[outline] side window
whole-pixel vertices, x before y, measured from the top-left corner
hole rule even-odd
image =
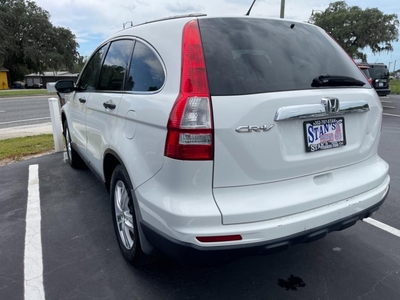
[[[103,65],[101,70],[98,89],[101,90],[120,90],[122,89],[125,76],[125,72],[127,68],[131,54],[134,41],[130,40],[120,40],[112,42],[107,54]]]
[[[104,54],[107,48],[107,44],[101,48],[91,57],[90,61],[86,67],[83,71],[82,75],[78,84],[79,85],[79,89],[84,90],[91,91],[96,89],[96,81],[97,77]]]
[[[135,46],[134,51],[132,58],[131,63],[129,74],[127,81],[126,89],[130,91],[139,91],[143,92],[152,91],[157,91],[162,87],[165,80],[165,76],[163,68],[161,63],[159,59],[153,51],[147,46],[141,42],[137,41]]]

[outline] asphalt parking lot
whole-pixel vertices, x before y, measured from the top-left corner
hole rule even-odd
[[[24,275],[33,274],[40,262],[32,258],[34,264],[27,265],[28,250],[38,236],[42,252],[42,281],[43,291],[37,290],[38,299],[269,299],[400,299],[400,237],[365,222],[360,222],[345,231],[332,233],[323,239],[309,244],[297,245],[286,251],[271,255],[245,258],[221,267],[207,268],[193,268],[183,266],[164,258],[144,268],[136,269],[127,264],[120,254],[113,229],[110,202],[106,189],[89,170],[74,170],[64,163],[62,152],[14,163],[0,167],[0,299],[27,299],[26,286],[36,288],[34,283],[40,276],[32,277],[32,284],[24,282]],[[400,97],[382,98],[384,109],[383,127],[379,153],[390,164],[391,190],[385,203],[373,218],[396,229],[400,230],[400,162],[398,158],[400,146]],[[40,223],[41,231],[32,231],[29,240],[25,244],[27,217],[28,196],[32,205],[36,196],[40,201],[40,220],[37,215],[28,220]],[[38,181],[34,178],[29,179],[30,166],[38,166]],[[37,186],[39,194],[32,193],[27,187]]]

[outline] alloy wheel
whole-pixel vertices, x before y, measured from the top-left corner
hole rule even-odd
[[[126,249],[131,250],[134,244],[134,228],[133,219],[129,205],[129,196],[124,183],[120,179],[115,186],[114,197],[114,201],[116,220],[118,231],[122,242]]]

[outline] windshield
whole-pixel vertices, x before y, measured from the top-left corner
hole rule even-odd
[[[285,21],[250,18],[210,18],[199,20],[200,28],[211,95],[233,95],[319,88],[327,88],[327,86],[311,87],[314,78],[323,74],[335,76],[350,77],[365,83],[364,87],[350,87],[354,88],[364,88],[369,86],[366,79],[344,51],[327,34],[317,27],[301,23],[294,23]]]

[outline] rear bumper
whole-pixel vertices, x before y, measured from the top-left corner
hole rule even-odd
[[[390,94],[391,93],[391,89],[389,88],[377,88],[375,89],[378,95],[381,96],[386,96]]]
[[[276,239],[248,244],[242,244],[225,246],[203,247],[189,243],[183,242],[168,236],[154,227],[143,221],[141,225],[146,238],[152,245],[160,250],[180,263],[196,264],[211,264],[228,262],[241,257],[253,255],[261,255],[275,253],[286,249],[296,244],[312,242],[321,238],[325,237],[327,233],[334,231],[339,231],[347,228],[353,225],[359,220],[370,217],[384,203],[389,191],[389,185],[386,190],[381,200],[372,206],[344,218],[307,230],[301,232]]]
[[[161,251],[179,260],[219,262],[231,260],[243,256],[273,252],[284,249],[296,243],[308,242],[322,237],[331,231],[343,229],[352,225],[358,220],[367,217],[381,205],[387,194],[390,182],[387,163],[375,155],[369,160],[344,168],[332,170],[333,175],[312,175],[290,180],[283,187],[278,183],[268,185],[268,190],[258,191],[264,186],[241,187],[237,189],[221,189],[230,195],[230,203],[237,213],[231,215],[240,222],[225,223],[220,204],[215,201],[216,189],[212,189],[212,162],[177,162],[166,159],[163,168],[150,180],[135,190],[140,214],[140,223],[146,240]],[[240,235],[242,240],[223,242],[200,242],[197,237],[223,236]],[[266,218],[257,217],[261,210]],[[252,215],[253,219],[242,219]],[[175,165],[179,163],[179,173]],[[264,194],[264,198],[256,196]]]

